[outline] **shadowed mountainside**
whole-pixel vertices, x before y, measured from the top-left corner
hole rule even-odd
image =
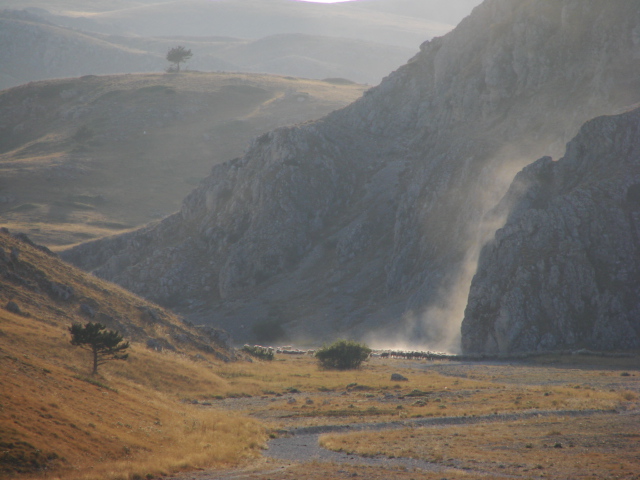
[[[423,44],[418,55],[355,103],[316,122],[297,127],[278,129],[257,139],[242,158],[215,167],[210,177],[184,200],[181,212],[153,226],[115,238],[87,243],[64,253],[65,259],[188,315],[196,321],[223,325],[241,340],[252,338],[252,327],[268,322],[283,325],[292,337],[316,339],[339,334],[372,339],[375,331],[387,341],[428,341],[435,347],[457,349],[461,321],[480,244],[500,225],[484,225],[483,216],[501,198],[515,173],[532,160],[546,154],[558,155],[586,120],[638,102],[640,89],[640,5],[631,0],[608,3],[606,9],[596,0],[533,1],[486,0],[450,34]]]

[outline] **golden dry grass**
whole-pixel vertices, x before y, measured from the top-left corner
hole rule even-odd
[[[439,465],[480,472],[487,474],[558,478],[639,478],[637,469],[640,459],[640,415],[602,414],[585,418],[559,417],[477,425],[406,429],[392,431],[323,436],[321,443],[325,448],[367,456],[405,457],[426,460]]]
[[[130,479],[199,468],[235,468],[249,464],[255,470],[247,478],[266,478],[260,472],[279,470],[283,465],[256,460],[270,430],[310,425],[373,422],[447,416],[469,417],[514,412],[584,410],[637,411],[640,405],[638,357],[618,359],[582,358],[552,358],[553,364],[462,364],[447,362],[413,362],[377,358],[355,371],[321,371],[312,357],[277,355],[274,361],[222,363],[217,356],[177,340],[182,335],[196,339],[196,332],[173,315],[121,289],[78,270],[6,234],[0,233],[0,246],[5,254],[0,263],[0,307],[12,300],[21,306],[23,316],[0,309],[0,441],[4,472],[12,459],[27,472],[20,477]],[[571,471],[571,465],[593,459],[601,465],[594,475],[619,474],[630,475],[632,462],[637,460],[637,416],[600,415],[588,418],[538,419],[509,423],[388,432],[383,435],[329,436],[323,440],[328,447],[366,454],[426,457],[446,469],[447,478],[478,478],[487,472],[533,475]],[[80,302],[91,303],[97,312],[130,330],[132,345],[129,361],[104,364],[98,377],[89,377],[90,363],[87,352],[70,345],[67,327],[74,321],[87,321],[80,313]],[[279,478],[343,478],[348,467],[305,462],[284,467]],[[368,478],[411,478],[416,473],[391,467],[365,468]],[[73,297],[65,301],[46,292],[47,281],[73,287]],[[144,343],[148,338],[172,340],[179,350],[175,352],[149,350]],[[161,318],[153,322],[140,311],[140,307],[156,308]],[[390,381],[392,372],[408,376],[408,382]],[[8,259],[11,249],[19,249],[19,261]],[[507,461],[523,448],[525,457]],[[424,471],[419,478],[441,478]],[[29,466],[48,469],[36,475]],[[453,450],[462,452],[452,465]],[[399,440],[414,435],[410,445]],[[217,345],[219,355],[230,354]],[[563,449],[549,447],[562,442]]]
[[[256,420],[183,402],[186,397],[224,394],[230,389],[227,381],[214,373],[211,366],[221,363],[214,355],[183,344],[178,352],[165,353],[147,349],[142,342],[147,338],[160,338],[178,332],[197,337],[172,314],[163,313],[163,321],[151,325],[136,307],[142,305],[160,309],[118,288],[64,264],[4,234],[0,234],[0,244],[7,255],[12,247],[20,250],[19,261],[1,261],[3,280],[0,297],[3,308],[10,299],[21,305],[23,316],[0,309],[0,456],[0,476],[18,474],[70,479],[101,478],[126,479],[152,474],[204,467],[235,465],[257,455],[266,438],[265,429]],[[91,378],[89,353],[71,345],[67,329],[72,321],[86,321],[78,313],[78,299],[93,301],[99,311],[106,312],[138,330],[131,347],[129,361],[111,362],[101,367],[99,376]],[[75,298],[65,301],[52,299],[36,285],[43,278],[73,287]],[[17,274],[25,283],[14,281]]]
[[[554,384],[536,385],[541,370],[534,366],[506,367],[521,379],[521,383],[505,382],[506,373],[502,368],[494,367],[495,375],[474,375],[474,379],[444,375],[433,369],[441,367],[446,372],[449,362],[417,362],[412,365],[401,361],[374,359],[355,371],[321,371],[312,357],[306,356],[293,358],[277,354],[276,361],[229,364],[213,368],[217,374],[228,381],[229,393],[234,396],[261,396],[265,401],[261,402],[249,400],[234,402],[234,409],[259,417],[275,428],[287,428],[293,426],[388,421],[402,419],[456,416],[467,417],[528,411],[611,410],[629,402],[636,404],[639,398],[637,377],[620,377],[620,370],[577,370],[572,368],[548,370],[547,380],[554,379]],[[409,382],[391,382],[390,377],[393,372],[401,372],[410,378]],[[288,403],[292,396],[298,399],[295,403]],[[611,388],[611,382],[616,382],[616,388]],[[478,366],[480,372],[486,367]]]

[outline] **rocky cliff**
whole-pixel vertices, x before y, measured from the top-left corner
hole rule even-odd
[[[507,222],[482,252],[477,273],[472,283],[462,328],[462,347],[467,352],[501,353],[569,348],[608,349],[638,349],[640,343],[640,108],[622,115],[598,118],[586,124],[575,139],[570,142],[565,156],[555,163],[550,157],[542,158],[519,173],[507,194],[495,211],[510,210]]]
[[[484,228],[483,215],[504,194],[514,173],[542,154],[557,154],[585,121],[640,100],[640,5],[632,0],[609,2],[605,8],[596,0],[529,1],[486,0],[450,34],[423,44],[418,55],[353,104],[314,123],[276,130],[255,140],[244,157],[214,168],[210,177],[184,201],[181,211],[157,225],[117,238],[82,245],[63,254],[72,262],[166,305],[171,305],[200,322],[214,322],[230,329],[236,338],[250,338],[260,324],[282,325],[289,335],[316,339],[343,334],[363,338],[375,330],[387,340],[456,341],[474,262]]]

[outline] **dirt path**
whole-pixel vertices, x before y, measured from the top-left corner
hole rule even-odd
[[[553,416],[572,417],[588,416],[606,413],[612,414],[616,411],[592,410],[551,410],[547,411],[537,411],[469,417],[449,417],[414,419],[390,422],[352,424],[348,425],[329,425],[313,427],[303,427],[289,430],[286,435],[269,441],[268,448],[264,453],[265,456],[281,460],[296,461],[307,461],[311,459],[317,460],[350,463],[357,459],[358,463],[373,464],[389,463],[390,459],[375,457],[360,457],[326,450],[319,446],[318,438],[322,435],[328,433],[348,433],[360,431],[379,431],[391,429],[461,425],[471,425],[485,423],[505,422]],[[424,469],[431,470],[437,469],[437,466],[429,462],[415,461],[411,459],[393,459],[392,463],[401,463],[414,468],[420,466]]]
[[[443,465],[410,458],[389,458],[385,456],[374,456],[368,457],[327,450],[320,446],[319,439],[321,435],[329,433],[348,433],[360,431],[380,431],[404,428],[433,428],[451,426],[485,424],[554,416],[569,417],[586,417],[599,414],[615,414],[615,411],[593,410],[553,410],[551,411],[536,411],[469,417],[450,417],[419,419],[411,419],[400,421],[343,425],[329,425],[310,427],[293,428],[283,433],[280,437],[270,440],[267,448],[263,453],[264,458],[244,468],[224,471],[195,472],[167,478],[164,480],[252,480],[270,478],[282,478],[288,470],[294,466],[312,462],[316,468],[322,464],[381,468],[387,469],[399,468],[405,471],[441,473],[460,471],[456,465]],[[492,478],[518,478],[513,475],[498,475],[494,472],[484,472],[479,470],[472,473],[482,476],[486,475]]]

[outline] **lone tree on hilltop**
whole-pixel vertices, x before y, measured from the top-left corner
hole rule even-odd
[[[90,322],[85,325],[74,323],[69,329],[72,336],[71,345],[79,346],[92,352],[93,358],[93,375],[97,374],[98,366],[110,360],[126,360],[129,354],[123,353],[129,346],[129,342],[123,342],[123,337],[116,331],[106,330],[105,326],[99,323],[94,323]]]
[[[181,46],[177,46],[169,50],[166,56],[167,61],[171,63],[176,65],[175,71],[180,72],[180,63],[186,62],[188,60],[192,57],[192,53],[190,49],[186,49],[185,47]],[[175,67],[169,67],[172,69]]]
[[[347,340],[339,340],[329,346],[324,346],[316,352],[315,357],[317,358],[321,368],[343,370],[356,369],[360,367],[361,363],[368,359],[371,353],[371,349],[367,345]]]

